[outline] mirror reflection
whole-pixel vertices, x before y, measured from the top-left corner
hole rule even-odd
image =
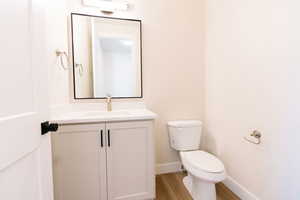
[[[101,17],[78,14],[72,14],[73,57],[74,73],[74,87],[75,99],[81,99],[104,98],[108,96],[115,98],[141,98],[142,95],[141,40],[140,29],[141,31],[141,22],[138,20],[133,20],[110,18]]]

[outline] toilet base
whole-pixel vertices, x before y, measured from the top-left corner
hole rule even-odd
[[[216,200],[216,194],[215,183],[204,181],[189,174],[189,175],[183,178],[183,182],[185,186],[191,195],[193,199],[194,200]]]

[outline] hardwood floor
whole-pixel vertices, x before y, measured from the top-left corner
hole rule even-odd
[[[193,200],[183,184],[182,179],[187,175],[184,173],[170,173],[172,174],[168,174],[158,175],[156,178],[156,190],[157,196],[156,200]],[[241,200],[237,196],[228,189],[224,184],[220,183],[218,183],[216,187],[217,195],[217,200]]]

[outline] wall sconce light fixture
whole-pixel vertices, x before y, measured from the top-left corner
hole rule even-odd
[[[113,13],[115,11],[124,11],[128,10],[129,6],[130,5],[126,2],[119,2],[121,1],[114,2],[110,0],[83,0],[83,5],[88,6],[94,7],[98,7],[102,12],[109,13]]]

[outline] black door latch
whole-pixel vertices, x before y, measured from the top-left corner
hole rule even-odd
[[[42,123],[41,124],[41,135],[44,135],[48,133],[49,132],[56,132],[58,129],[58,124],[56,123],[50,123],[47,121]]]

